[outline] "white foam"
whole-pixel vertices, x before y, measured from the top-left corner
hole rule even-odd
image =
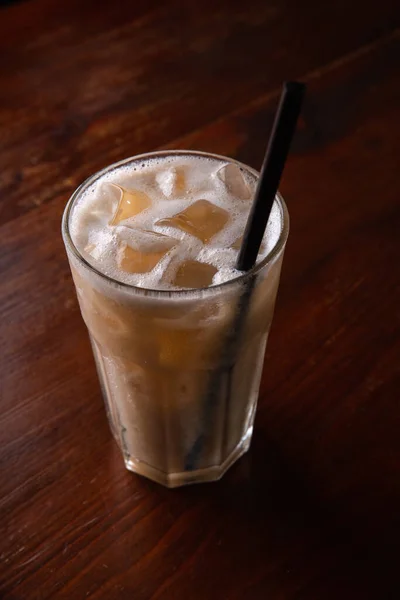
[[[70,222],[71,237],[78,250],[100,271],[117,280],[133,285],[150,289],[176,289],[171,283],[182,260],[197,260],[211,264],[218,269],[212,284],[222,283],[239,275],[235,265],[238,251],[231,247],[243,233],[252,200],[233,195],[231,186],[226,185],[221,176],[221,170],[227,163],[221,160],[195,156],[176,155],[123,165],[101,176],[82,193],[71,211]],[[138,229],[162,233],[176,239],[176,244],[149,273],[140,274],[123,272],[117,265],[117,252],[121,240],[135,247]],[[176,215],[200,199],[205,199],[228,212],[230,216],[228,223],[205,245],[197,238],[174,227],[155,225],[156,221]],[[117,207],[119,196],[118,190],[110,183],[147,193],[152,205],[139,214],[113,227],[109,223]],[[262,260],[273,248],[277,242],[282,228],[282,218],[279,206],[275,201],[258,259]],[[177,169],[185,176],[185,188],[176,195]],[[243,174],[246,186],[254,192],[257,179],[247,172]]]

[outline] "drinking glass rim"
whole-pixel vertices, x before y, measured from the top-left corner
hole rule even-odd
[[[145,288],[115,279],[99,270],[85,258],[76,246],[70,233],[69,220],[74,203],[87,188],[110,171],[135,161],[147,160],[153,158],[178,155],[207,157],[235,164],[258,178],[260,172],[235,159],[218,154],[194,150],[160,150],[132,156],[113,163],[89,176],[78,186],[69,199],[64,210],[62,220],[62,235],[65,245],[83,265],[102,279],[116,287],[125,290],[129,290],[139,295],[168,298],[173,297],[183,297],[187,298],[217,293],[221,290],[226,290],[231,286],[243,284],[273,261],[285,245],[289,231],[289,215],[287,207],[279,191],[275,197],[280,211],[283,224],[277,241],[263,260],[256,264],[249,270],[238,276],[221,283],[202,288],[174,290]]]

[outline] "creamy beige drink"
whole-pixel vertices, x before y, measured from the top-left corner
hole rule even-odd
[[[126,467],[171,487],[193,482],[218,479],[233,462],[249,448],[267,337],[271,322],[288,226],[286,209],[281,199],[276,198],[255,269],[245,275],[235,270],[235,262],[257,180],[257,173],[245,166],[223,157],[192,152],[170,152],[139,156],[110,167],[92,177],[74,194],[64,214],[63,234],[83,316],[89,331],[112,431],[123,452]]]

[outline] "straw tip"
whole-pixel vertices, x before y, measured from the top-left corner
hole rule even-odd
[[[295,93],[301,95],[303,95],[307,86],[303,83],[298,81],[285,81],[284,84],[284,89],[288,91],[288,92]]]

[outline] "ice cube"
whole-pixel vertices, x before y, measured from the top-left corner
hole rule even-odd
[[[138,190],[128,190],[116,184],[111,183],[112,186],[118,188],[120,195],[119,201],[117,207],[113,216],[108,225],[117,225],[122,221],[138,214],[147,208],[151,205],[151,201],[147,194]]]
[[[105,252],[103,247],[100,245],[94,243],[90,243],[85,246],[84,251],[89,254],[92,258],[96,260],[100,260]]]
[[[184,193],[185,189],[185,175],[184,171],[182,167],[171,167],[170,169],[161,171],[156,175],[156,180],[161,190],[165,196],[170,197],[175,196],[180,196]]]
[[[98,230],[94,230],[90,232],[88,241],[85,247],[84,246],[84,251],[96,260],[100,260],[104,256],[106,255],[112,245],[114,240],[114,236],[113,232],[107,231]]]
[[[180,265],[176,273],[173,283],[173,285],[182,288],[200,288],[207,287],[212,284],[212,281],[217,269],[212,265],[194,260],[187,260]]]
[[[124,271],[130,273],[146,273],[152,270],[160,261],[178,242],[174,239],[162,234],[143,230],[136,230],[134,235],[129,241],[121,240],[117,253],[117,263],[119,268]]]
[[[206,243],[225,226],[229,218],[228,212],[221,208],[204,199],[200,199],[181,212],[171,217],[164,218],[154,223],[159,226],[167,226],[177,228],[195,236],[204,243]]]
[[[105,182],[100,186],[98,195],[94,196],[91,202],[88,202],[89,214],[98,220],[105,221],[109,221],[110,216],[113,212],[113,209],[117,201],[119,201],[121,193],[120,187],[109,182]]]
[[[240,169],[237,165],[230,163],[220,168],[217,173],[218,178],[224,183],[229,192],[239,199],[248,199],[252,196],[251,190]]]

